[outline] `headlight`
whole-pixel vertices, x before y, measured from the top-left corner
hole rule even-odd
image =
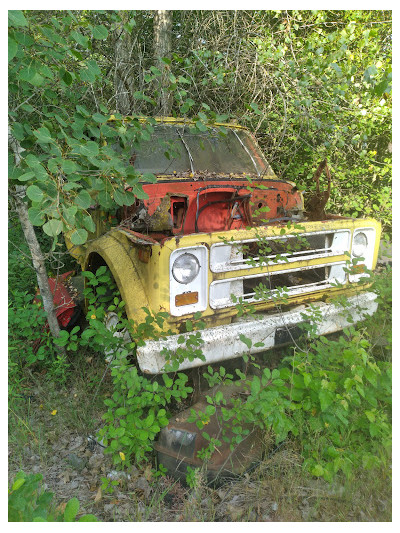
[[[189,253],[184,253],[177,258],[174,262],[172,268],[172,272],[174,279],[178,282],[183,284],[187,284],[191,282],[196,278],[199,273],[200,269],[200,265],[198,260],[193,254]]]
[[[368,240],[366,234],[362,232],[359,232],[354,236],[353,241],[352,254],[356,257],[365,257],[367,249],[368,244]]]

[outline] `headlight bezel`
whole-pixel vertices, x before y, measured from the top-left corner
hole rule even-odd
[[[170,277],[169,284],[169,290],[170,312],[172,316],[181,316],[193,313],[206,311],[208,303],[208,276],[209,272],[208,249],[206,245],[201,244],[196,246],[187,246],[177,248],[171,252],[169,260],[169,273]],[[181,256],[188,253],[194,255],[200,267],[196,276],[192,278],[192,281],[185,283],[180,282],[181,279],[175,270],[175,277],[172,270],[176,260]],[[193,294],[197,293],[194,299],[184,304],[177,305],[176,297],[188,294]]]
[[[377,237],[379,236],[377,228],[373,226],[363,226],[355,229],[353,233],[351,247],[351,258],[352,260],[362,264],[367,271],[363,273],[359,273],[349,274],[349,282],[356,282],[367,279],[369,275],[368,271],[372,270],[374,262],[374,257],[377,241]],[[366,239],[367,243],[363,250],[358,252],[354,253],[354,245],[357,245],[358,234],[363,234]],[[360,256],[355,254],[360,253]]]

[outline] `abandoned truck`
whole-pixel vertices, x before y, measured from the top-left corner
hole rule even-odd
[[[201,332],[203,359],[183,360],[178,369],[184,370],[239,357],[247,349],[239,337],[243,335],[252,339],[251,353],[267,350],[295,338],[310,303],[319,310],[318,334],[325,334],[337,331],[362,319],[363,314],[373,314],[377,307],[374,293],[368,291],[368,271],[376,266],[381,227],[374,219],[355,219],[325,213],[324,208],[329,193],[319,190],[319,176],[324,169],[331,184],[327,162],[321,163],[315,175],[318,190],[305,206],[302,192],[290,181],[278,179],[269,165],[252,134],[245,128],[235,124],[212,125],[204,132],[196,131],[188,120],[158,118],[150,139],[133,148],[130,162],[139,173],[153,173],[157,179],[156,183],[142,183],[147,199],[136,199],[135,204],[120,209],[111,226],[109,214],[96,210],[96,231],[84,246],[73,247],[67,238],[67,245],[84,270],[95,270],[104,263],[109,267],[125,303],[127,318],[139,323],[147,317],[144,308],[168,313],[167,328],[175,333],[161,340],[149,340],[137,350],[137,363],[143,373],[161,374],[166,362],[162,349],[166,347],[172,355],[180,345],[186,322],[199,312],[206,326]],[[238,316],[238,304],[252,304],[257,315]],[[347,302],[346,315],[332,301],[343,294]],[[356,286],[360,280],[365,282],[364,293]]]

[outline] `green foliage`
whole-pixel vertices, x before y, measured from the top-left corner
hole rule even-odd
[[[105,453],[111,453],[113,457],[113,463],[119,467],[125,466],[129,467],[133,460],[139,463],[145,459],[145,455],[152,450],[151,444],[161,429],[168,424],[168,415],[165,408],[173,402],[180,402],[192,392],[192,388],[187,385],[188,376],[179,372],[174,380],[169,379],[167,375],[163,375],[163,383],[141,376],[134,365],[128,363],[126,359],[120,358],[117,365],[112,368],[113,385],[114,391],[111,397],[105,400],[108,410],[103,417],[106,425],[98,432],[106,446]]]
[[[81,32],[71,16],[49,18],[44,25],[41,12],[15,12],[9,19],[9,78],[10,100],[9,120],[12,135],[19,143],[23,150],[21,163],[15,167],[14,154],[10,152],[9,163],[9,175],[12,186],[25,185],[27,198],[30,202],[29,217],[32,224],[42,227],[44,232],[56,241],[62,232],[71,232],[71,242],[76,245],[84,244],[95,227],[88,207],[96,203],[107,210],[116,205],[131,205],[135,199],[134,192],[140,195],[139,176],[129,161],[130,146],[152,131],[151,120],[144,124],[135,118],[130,119],[131,128],[126,128],[120,114],[109,126],[105,124],[112,114],[103,104],[98,107],[102,113],[89,110],[81,103],[89,87],[100,87],[102,75],[101,69],[89,50],[89,37]],[[91,27],[94,40],[105,40],[108,36],[108,31],[102,24]],[[113,148],[117,139],[121,144],[122,154]],[[35,106],[41,109],[40,113],[33,113]],[[82,48],[82,53],[76,49],[77,45]]]
[[[22,367],[52,360],[55,354],[54,347],[50,335],[46,328],[46,318],[44,310],[36,303],[33,302],[34,296],[25,292],[15,290],[11,292],[9,302],[8,324],[9,344],[10,354],[15,363]]]
[[[234,436],[230,441],[232,451],[250,430],[243,428],[248,423],[263,430],[272,431],[278,444],[292,435],[300,443],[304,460],[303,466],[310,474],[331,481],[339,470],[350,478],[358,467],[368,468],[384,465],[391,450],[391,364],[373,359],[371,355],[371,342],[351,326],[338,340],[329,340],[324,337],[314,339],[306,352],[295,348],[293,355],[285,358],[280,366],[272,371],[267,368],[250,377],[238,374],[242,380],[236,383],[241,387],[245,400],[235,399],[229,408],[221,391],[212,398],[207,396],[209,405],[204,412],[193,411],[188,421],[195,422],[201,430],[209,421],[209,417],[218,413],[215,406],[221,406],[221,434],[224,441],[228,430],[233,432]],[[210,386],[220,383],[227,377],[223,368],[213,372],[210,367],[208,376]],[[215,439],[203,434],[209,444],[198,457],[208,459],[219,445]],[[251,348],[251,339],[241,338],[247,347]]]
[[[91,514],[82,515],[78,520],[76,520],[80,505],[77,498],[70,499],[65,506],[64,512],[54,505],[53,498],[54,494],[42,489],[41,484],[43,478],[41,474],[31,474],[27,475],[20,470],[16,476],[9,493],[8,500],[8,522],[98,522],[97,518]]]

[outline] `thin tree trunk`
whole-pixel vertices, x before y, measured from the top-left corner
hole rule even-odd
[[[125,30],[124,25],[129,19],[129,12],[125,11],[120,11],[121,23],[114,33],[115,69],[114,80],[116,104],[117,111],[124,115],[129,115],[133,113],[132,104],[132,97],[134,85],[134,77],[132,71],[132,35]]]
[[[26,242],[28,244],[32,259],[32,263],[36,273],[38,285],[46,314],[51,334],[55,337],[59,336],[60,330],[54,307],[53,296],[48,281],[44,258],[39,244],[32,224],[29,219],[27,205],[23,200],[25,193],[25,186],[16,186],[12,194],[15,205],[15,208],[19,218]],[[9,145],[14,153],[15,163],[17,167],[20,163],[21,157],[20,153],[24,150],[13,136],[9,128],[8,139]]]
[[[155,13],[153,26],[154,36],[154,54],[157,68],[162,72],[158,94],[158,100],[159,114],[162,116],[168,116],[171,114],[172,102],[172,95],[168,88],[170,83],[168,76],[169,67],[162,60],[162,58],[169,58],[171,51],[172,27],[172,11],[168,10],[157,10]]]

